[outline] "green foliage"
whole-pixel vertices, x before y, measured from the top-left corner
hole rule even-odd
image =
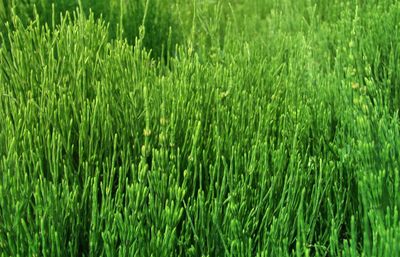
[[[400,225],[399,221],[400,147],[398,55],[399,51],[398,24],[400,5],[395,1],[290,1],[180,1],[168,2],[159,0],[141,1],[0,1],[0,17],[9,23],[1,27],[3,33],[0,57],[0,256],[352,256],[400,256]]]
[[[153,52],[152,56],[156,58],[167,58],[168,43],[173,46],[182,40],[181,36],[182,32],[178,22],[178,13],[180,6],[177,0],[168,1],[156,0],[133,0],[125,1],[117,0],[105,1],[83,0],[54,0],[50,1],[36,0],[10,1],[0,0],[0,18],[5,21],[0,28],[2,32],[7,31],[5,27],[6,22],[12,24],[13,14],[17,15],[25,26],[35,19],[36,15],[40,14],[38,20],[43,24],[47,23],[50,28],[60,23],[61,19],[60,14],[77,10],[78,6],[87,16],[91,11],[96,18],[102,18],[109,24],[108,29],[110,38],[124,38],[131,44],[135,43],[135,38],[139,36],[139,29],[140,25],[144,24],[147,32],[143,40],[144,47]]]

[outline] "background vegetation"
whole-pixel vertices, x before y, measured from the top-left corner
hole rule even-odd
[[[0,172],[0,256],[400,256],[399,189],[400,128],[398,113],[400,105],[399,34],[400,4],[396,1],[257,0],[181,1],[143,0],[121,1],[0,1]]]

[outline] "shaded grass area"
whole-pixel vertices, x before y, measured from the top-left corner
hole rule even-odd
[[[254,1],[199,1],[184,5],[171,17],[163,1],[147,1],[141,1],[119,2],[56,2],[50,14],[44,7],[48,2],[37,2],[37,16],[33,11],[31,2],[13,8],[20,18],[10,15],[13,2],[0,1],[0,14],[15,21],[4,31],[0,55],[0,251],[3,256],[261,256],[396,256],[400,253],[399,195],[399,131],[398,24],[400,5],[394,1],[360,1],[356,4],[345,1]],[[52,14],[75,9],[80,4],[84,11],[60,16]],[[140,15],[133,19],[125,12],[134,6]],[[166,51],[166,58],[157,59]]]
[[[2,0],[0,4],[0,16],[4,22],[0,25],[0,29],[5,33],[7,30],[7,21],[13,31],[13,15],[17,15],[23,24],[28,25],[33,19],[52,28],[61,22],[62,18],[60,14],[75,12],[78,8],[88,16],[91,11],[96,19],[101,18],[108,23],[108,36],[110,39],[123,38],[127,40],[130,44],[134,44],[135,38],[139,36],[139,26],[144,24],[147,29],[147,33],[143,40],[143,46],[152,51],[152,57],[160,59],[167,58],[167,50],[168,44],[174,45],[182,41],[183,29],[178,22],[178,10],[182,7],[178,0],[169,1],[153,0],[149,1],[145,0],[139,0],[121,1],[117,0],[107,1],[79,0],[64,0],[50,1],[34,0],[12,1]],[[185,13],[181,10],[182,16]]]

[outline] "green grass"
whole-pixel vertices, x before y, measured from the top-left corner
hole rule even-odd
[[[144,23],[147,29],[147,33],[143,40],[143,46],[152,51],[152,57],[157,58],[167,58],[167,51],[168,43],[174,45],[183,40],[183,26],[188,26],[183,23],[179,23],[180,16],[186,17],[184,10],[181,6],[180,0],[165,1],[159,0],[133,0],[125,1],[117,0],[105,1],[83,0],[54,0],[50,1],[36,0],[0,0],[0,18],[5,21],[0,24],[0,30],[6,31],[6,22],[12,24],[13,14],[17,15],[25,26],[34,18],[43,23],[47,23],[52,28],[61,21],[60,14],[76,11],[78,7],[87,15],[92,11],[96,19],[101,18],[108,22],[108,38],[124,38],[132,45],[135,41],[135,37],[139,36],[139,26]],[[183,14],[178,16],[178,10]],[[145,17],[146,7],[147,12]]]
[[[400,256],[400,213],[400,126],[398,113],[400,105],[400,35],[399,31],[400,5],[397,1],[281,1],[258,0],[206,1],[160,1],[0,1],[0,15],[1,21],[0,65],[0,256],[350,256]]]

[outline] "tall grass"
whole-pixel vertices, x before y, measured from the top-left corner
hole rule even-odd
[[[166,1],[73,2],[56,1],[52,11],[46,8],[50,3],[40,1],[28,3],[0,1],[0,14],[11,23],[4,27],[0,57],[0,256],[396,256],[400,255],[399,190],[399,138],[398,17],[400,5],[395,1],[296,1],[211,1],[175,2],[167,7]]]
[[[118,0],[106,1],[80,0],[61,0],[53,1],[34,0],[12,1],[0,0],[0,16],[4,22],[0,26],[1,31],[6,31],[6,21],[12,25],[13,15],[17,15],[21,20],[24,25],[28,25],[33,19],[39,21],[43,24],[46,23],[50,26],[54,26],[62,22],[59,13],[72,12],[79,8],[87,15],[92,12],[96,19],[101,18],[109,24],[108,29],[108,37],[113,38],[125,38],[130,44],[134,44],[135,38],[139,36],[139,27],[144,23],[147,29],[147,33],[143,40],[143,46],[152,51],[152,56],[159,59],[167,57],[168,44],[173,45],[182,41],[183,28],[179,27],[178,18],[179,14],[185,15],[185,8],[182,8],[178,0],[167,1],[155,0],[138,0],[122,1]],[[38,18],[35,17],[39,14]]]

